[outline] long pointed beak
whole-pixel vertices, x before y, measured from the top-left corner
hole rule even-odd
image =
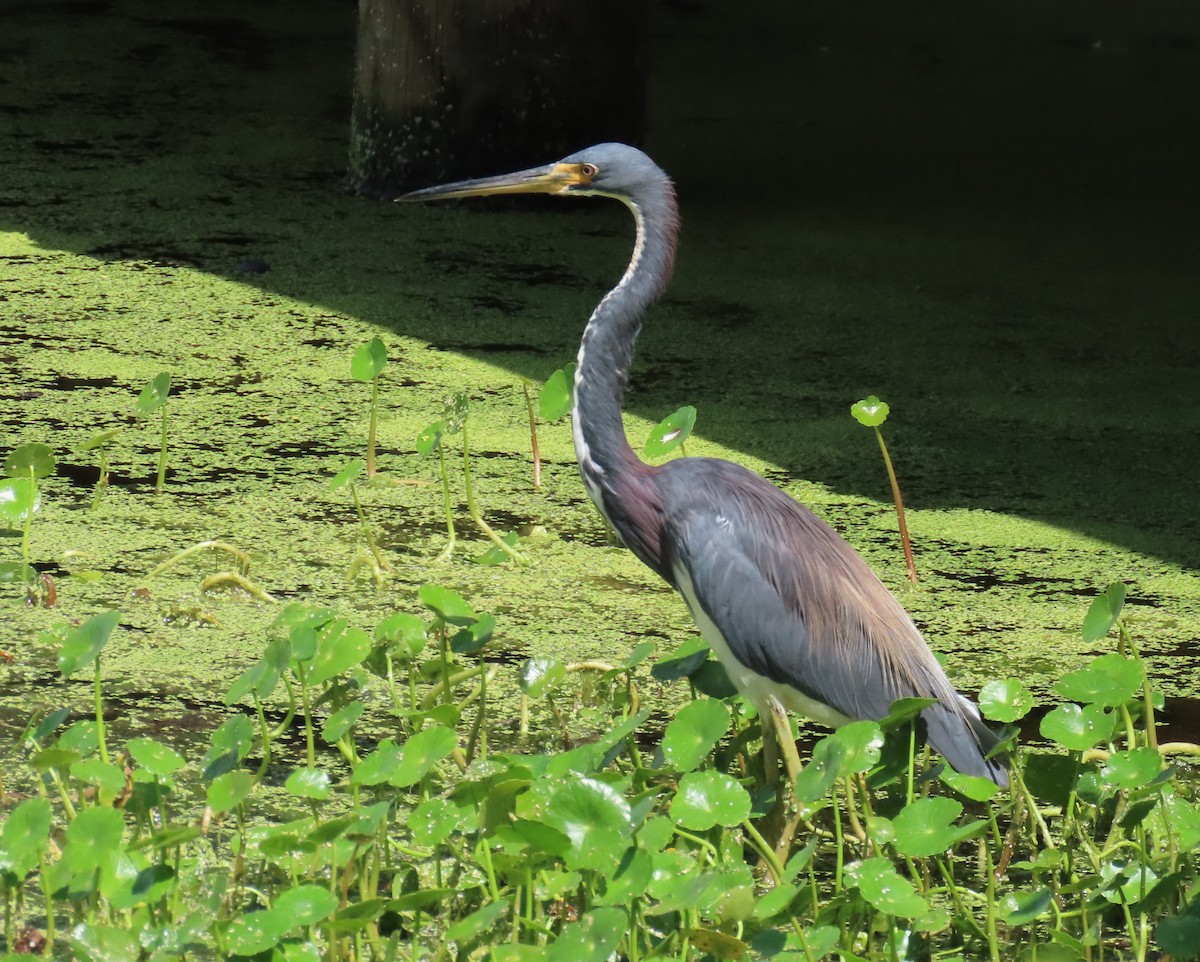
[[[567,192],[576,187],[585,186],[591,178],[584,173],[582,164],[555,163],[513,173],[452,183],[414,191],[396,198],[397,202],[452,199],[503,194],[530,193],[559,194]]]

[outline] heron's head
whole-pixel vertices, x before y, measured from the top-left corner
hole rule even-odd
[[[411,192],[396,199],[402,201],[464,198],[502,194],[533,193],[564,195],[593,195],[612,196],[624,200],[635,199],[647,190],[669,183],[665,173],[642,151],[621,143],[606,143],[593,146],[572,154],[554,163],[509,174],[457,182]]]

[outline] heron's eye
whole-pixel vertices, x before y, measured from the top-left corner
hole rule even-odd
[[[589,179],[595,177],[599,172],[599,168],[595,165],[591,163],[583,163],[580,169],[582,174]]]

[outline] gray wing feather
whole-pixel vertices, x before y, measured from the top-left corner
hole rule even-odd
[[[665,524],[664,561],[686,568],[700,604],[743,665],[768,679],[789,686],[851,718],[882,719],[895,699],[910,696],[937,698],[939,703],[924,711],[929,741],[958,771],[1007,782],[1003,764],[982,757],[997,741],[971,704],[954,689],[908,615],[862,559],[833,530],[769,482],[729,462],[688,457],[664,465],[658,481]]]

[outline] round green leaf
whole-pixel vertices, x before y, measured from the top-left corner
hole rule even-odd
[[[912,884],[897,874],[889,859],[882,857],[874,857],[847,867],[847,876],[869,903],[885,914],[899,917],[912,918],[929,912],[929,906],[925,899],[916,893]]]
[[[1190,960],[1200,958],[1200,914],[1191,913],[1162,919],[1155,928],[1155,939],[1161,949],[1177,960]]]
[[[1084,751],[1110,738],[1114,729],[1116,717],[1099,704],[1088,705],[1085,709],[1073,704],[1058,705],[1042,718],[1039,729],[1041,735],[1073,751]]]
[[[124,822],[122,814],[119,810],[105,807],[92,807],[81,811],[66,829],[66,842],[62,857],[63,865],[74,874],[90,873],[111,863],[121,850]]]
[[[542,822],[559,830],[571,840],[571,848],[565,857],[567,867],[573,869],[597,869],[603,872],[612,871],[633,838],[633,819],[630,803],[619,790],[604,782],[575,774],[559,776],[548,776],[538,779],[517,799],[516,813],[519,817]]]
[[[1053,894],[1049,889],[1040,888],[1030,891],[1009,893],[1000,902],[1000,913],[1006,924],[1015,926],[1027,924],[1044,915],[1051,905]]]
[[[893,819],[896,849],[902,854],[915,857],[931,856],[945,851],[961,839],[963,828],[953,823],[961,816],[964,807],[956,800],[944,797],[926,797],[917,799],[905,806]]]
[[[660,681],[671,681],[688,677],[709,659],[711,649],[704,640],[696,635],[680,644],[674,652],[654,664],[651,669],[651,676]]]
[[[839,769],[839,775],[868,771],[879,761],[884,740],[881,728],[877,722],[869,720],[858,720],[842,725],[832,736],[843,746],[844,754]]]
[[[282,914],[291,920],[291,929],[303,926],[315,925],[334,913],[338,906],[338,898],[325,887],[313,884],[302,884],[284,891],[274,898],[271,911]]]
[[[88,441],[81,445],[75,450],[79,453],[86,453],[96,449],[104,447],[122,432],[123,428],[115,428],[94,434]]]
[[[422,604],[433,611],[442,621],[459,626],[471,625],[478,617],[470,605],[457,593],[447,588],[431,584],[421,585],[417,593]]]
[[[678,409],[653,428],[647,438],[644,448],[645,454],[650,458],[657,458],[665,455],[686,442],[696,422],[697,413],[695,406],[687,405]]]
[[[330,778],[327,772],[312,768],[301,768],[293,771],[288,777],[285,783],[285,790],[291,795],[295,797],[323,800],[329,797],[330,791]]]
[[[213,812],[219,814],[232,809],[241,804],[250,794],[254,786],[254,779],[250,773],[239,770],[227,772],[213,779],[207,790],[206,803]]]
[[[64,677],[72,674],[80,668],[91,664],[99,655],[113,630],[120,620],[120,613],[113,609],[94,616],[70,632],[58,654],[58,666]]]
[[[417,616],[406,612],[399,612],[382,619],[375,628],[374,636],[377,643],[386,644],[393,658],[403,661],[411,661],[423,651],[426,645],[428,628],[427,623]]]
[[[15,530],[23,528],[29,516],[40,509],[40,494],[34,481],[29,478],[10,478],[0,482],[0,528]]]
[[[545,383],[539,394],[539,414],[544,421],[556,421],[570,411],[573,403],[573,386],[575,366],[573,362],[553,372]]]
[[[306,681],[311,686],[317,686],[347,671],[362,662],[371,651],[372,643],[370,636],[362,629],[349,627],[345,619],[337,619],[322,628],[318,636],[318,649],[311,662]]]
[[[126,787],[126,779],[123,771],[110,763],[105,762],[98,758],[80,760],[70,767],[70,774],[79,781],[97,788],[105,798],[112,798],[120,794]]]
[[[171,376],[164,372],[157,375],[147,383],[141,392],[135,404],[135,414],[139,417],[145,417],[158,411],[167,401],[171,386]]]
[[[612,907],[592,909],[577,921],[564,926],[557,939],[547,947],[545,955],[547,962],[607,962],[615,953],[626,932],[628,922],[625,910]]]
[[[21,879],[38,866],[39,857],[48,839],[52,813],[50,802],[46,798],[34,797],[21,802],[8,815],[0,832],[0,871],[10,872]]]
[[[432,423],[423,429],[417,437],[415,446],[416,452],[425,458],[437,450],[447,430],[446,424],[440,420]]]
[[[375,751],[362,760],[355,768],[350,779],[350,784],[373,785],[385,782],[395,773],[400,761],[402,750],[392,738],[385,738],[378,745]]]
[[[15,448],[6,458],[3,465],[5,474],[12,478],[45,478],[54,472],[56,462],[51,447],[40,443],[26,443]]]
[[[670,808],[671,815],[680,826],[691,831],[705,831],[716,825],[731,827],[739,824],[748,818],[751,808],[751,800],[749,794],[735,779],[724,773],[713,770],[699,772],[689,772],[682,777]]]
[[[452,636],[450,640],[451,650],[457,654],[475,654],[492,638],[495,627],[495,617],[489,614],[484,614],[471,624],[464,627]]]
[[[395,770],[388,779],[388,783],[395,787],[406,787],[417,784],[427,775],[437,762],[451,754],[457,745],[457,737],[454,731],[441,725],[434,725],[416,733],[404,743],[398,765]]]
[[[890,412],[889,406],[873,394],[851,405],[850,412],[857,421],[867,427],[875,428],[885,422]]]
[[[291,920],[284,914],[272,909],[245,913],[233,919],[226,928],[225,937],[225,944],[233,953],[243,956],[253,956],[272,948],[283,939],[291,928]]]
[[[666,765],[678,771],[687,772],[697,767],[704,759],[729,728],[730,712],[723,702],[706,698],[690,702],[681,709],[667,726],[661,741],[661,749]]]
[[[978,702],[981,711],[985,717],[995,721],[1010,723],[1022,718],[1030,711],[1034,702],[1032,694],[1019,680],[1009,679],[988,681],[981,689]]]
[[[185,766],[187,762],[180,754],[169,747],[149,738],[137,737],[126,743],[126,749],[137,764],[158,778],[164,779]]]
[[[551,657],[540,656],[529,659],[523,664],[518,677],[518,684],[522,692],[531,699],[538,699],[548,690],[560,683],[566,675],[566,670],[560,661]]]
[[[1063,697],[1078,702],[1116,707],[1134,699],[1142,683],[1142,673],[1136,662],[1118,653],[1112,653],[1096,659],[1086,668],[1070,672],[1058,679],[1053,686],[1055,691]]]
[[[1114,752],[1100,769],[1101,782],[1108,791],[1130,790],[1142,787],[1157,777],[1163,767],[1163,758],[1155,748],[1143,747],[1138,749]]]
[[[990,779],[976,776],[965,775],[947,767],[943,767],[939,777],[950,788],[967,798],[980,802],[989,800],[1000,791],[1000,786]]]
[[[387,362],[386,347],[380,338],[376,337],[356,349],[351,359],[351,375],[354,380],[362,382],[369,382],[373,380],[385,369]]]
[[[323,740],[329,744],[335,744],[350,731],[361,715],[365,706],[361,700],[356,700],[343,707],[330,716],[322,726],[321,732]]]
[[[616,868],[604,878],[604,891],[594,899],[596,905],[623,905],[645,894],[653,873],[653,858],[651,853],[636,845],[627,848]]]
[[[141,948],[136,938],[124,929],[100,925],[81,923],[71,930],[70,939],[74,957],[81,962],[137,962],[141,957]]]

